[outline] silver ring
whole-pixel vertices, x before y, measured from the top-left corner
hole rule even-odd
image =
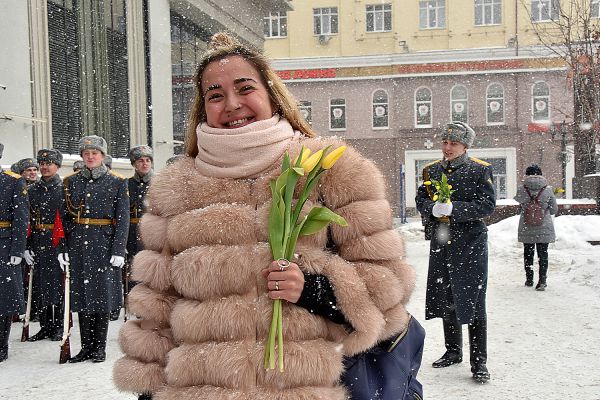
[[[280,267],[280,271],[284,271],[285,269],[289,267],[290,263],[291,262],[284,258],[281,258],[276,261],[279,267]]]
[[[279,281],[275,281],[275,290],[278,291],[280,290],[279,285]]]

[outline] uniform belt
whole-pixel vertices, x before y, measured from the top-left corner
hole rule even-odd
[[[12,221],[0,221],[0,228],[10,228],[12,225]]]
[[[34,224],[34,229],[39,230],[53,230],[54,228],[54,224]]]
[[[130,223],[133,224],[139,224],[139,223],[141,220],[141,218],[130,218]]]
[[[450,222],[450,220],[448,216],[441,216],[443,217],[438,217],[437,219],[439,222],[448,223]]]
[[[106,219],[86,218],[76,218],[74,222],[78,224],[87,225],[97,225],[102,226],[109,225],[113,225],[113,220],[111,219]]]

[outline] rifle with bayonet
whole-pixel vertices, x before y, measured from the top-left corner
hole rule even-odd
[[[64,272],[64,304],[63,327],[63,333],[61,342],[60,347],[61,348],[60,353],[59,363],[62,364],[66,363],[71,357],[70,348],[70,339],[72,324],[72,316],[70,308],[70,267],[67,265]]]
[[[33,275],[33,267],[29,267],[28,278],[28,289],[27,300],[26,313],[23,320],[23,325],[21,338],[21,342],[26,342],[29,338],[29,324],[31,316],[32,300]]]

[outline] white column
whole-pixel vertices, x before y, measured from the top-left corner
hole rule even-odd
[[[144,25],[143,4],[143,0],[130,0],[126,2],[127,11],[127,32],[129,96],[130,126],[130,142],[132,147],[138,145],[147,144],[147,124],[146,113],[147,109],[144,40]]]

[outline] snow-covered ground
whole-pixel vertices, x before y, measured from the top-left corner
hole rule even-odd
[[[427,332],[423,362],[419,377],[428,399],[561,399],[600,400],[600,246],[590,246],[586,240],[600,240],[600,216],[562,216],[555,219],[558,241],[549,247],[550,263],[547,292],[539,292],[524,286],[522,247],[516,239],[518,217],[512,217],[489,227],[490,256],[488,294],[488,336],[489,368],[493,378],[488,385],[479,385],[472,382],[468,362],[468,342],[465,328],[465,362],[443,369],[433,369],[430,364],[444,352],[441,320],[424,321],[424,302],[428,257],[428,242],[424,241],[419,221],[399,227],[406,240],[408,257],[417,272],[418,281],[409,309],[423,325]],[[112,363],[120,356],[116,340],[122,322],[110,322],[108,356],[106,363],[58,364],[59,348],[56,342],[45,341],[30,343],[20,343],[20,324],[14,324],[11,336],[9,359],[0,364],[0,399],[43,399],[54,400],[135,399],[131,394],[119,393],[112,384]],[[75,323],[72,351],[77,352],[79,343],[78,330]],[[32,324],[31,333],[37,333],[37,324]]]

